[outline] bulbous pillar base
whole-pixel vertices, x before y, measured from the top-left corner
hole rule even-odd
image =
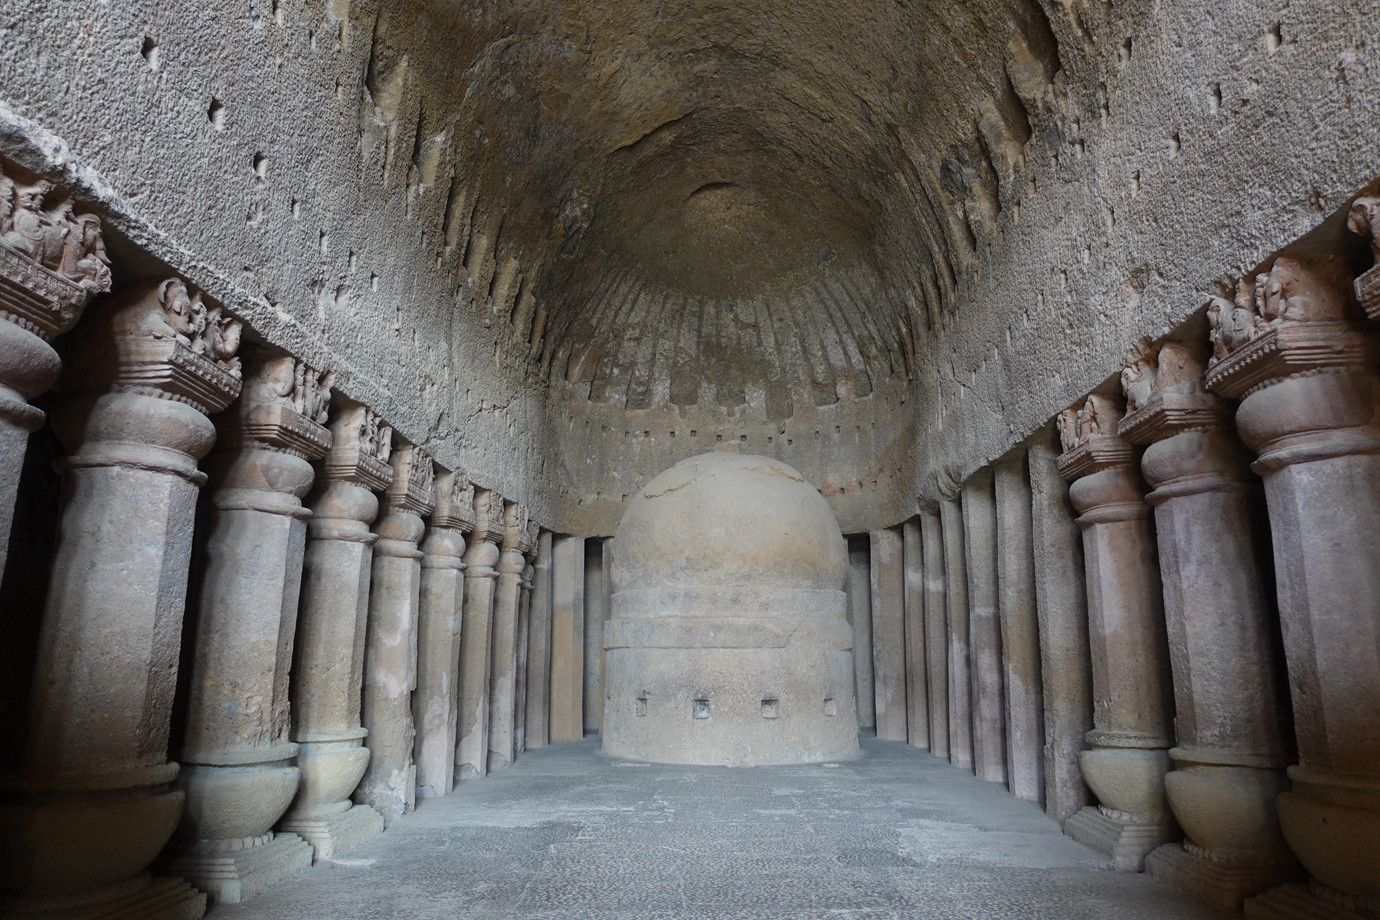
[[[1079,755],[1084,780],[1102,804],[1083,808],[1065,822],[1064,832],[1075,840],[1110,858],[1118,871],[1137,872],[1144,870],[1147,854],[1179,837],[1179,833],[1164,795],[1164,777],[1170,767],[1167,752],[1160,748],[1113,747],[1094,740],[1100,733],[1091,732],[1088,739],[1092,747]]]
[[[159,871],[184,877],[209,894],[212,902],[238,903],[308,871],[312,863],[313,849],[295,833],[273,833],[270,829],[294,798],[300,782],[299,769],[284,761],[235,766],[184,765],[178,782],[187,792],[187,805],[179,832],[181,839],[158,864]]]
[[[158,878],[145,874],[133,879],[79,895],[52,895],[0,900],[0,914],[11,920],[200,920],[206,912],[207,895],[180,879]]]
[[[347,739],[302,743],[297,761],[302,776],[301,785],[292,807],[278,826],[280,831],[299,835],[313,847],[314,861],[340,856],[361,843],[382,833],[384,826],[383,817],[371,807],[354,804],[349,798],[365,772],[370,756],[360,737]]]
[[[1281,827],[1291,847],[1312,875],[1321,891],[1337,893],[1336,902],[1365,916],[1380,917],[1380,867],[1375,854],[1380,851],[1380,783],[1373,779],[1326,776],[1298,766],[1289,768],[1294,790],[1282,794],[1277,802]]]

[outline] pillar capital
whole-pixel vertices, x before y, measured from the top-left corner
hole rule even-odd
[[[1181,433],[1218,431],[1230,427],[1235,406],[1224,399],[1208,391],[1203,379],[1209,355],[1204,344],[1188,340],[1171,339],[1155,343],[1143,339],[1132,348],[1121,375],[1121,385],[1126,398],[1126,411],[1117,425],[1117,434],[1131,443],[1142,446],[1165,440]]]
[[[222,442],[227,446],[242,446],[271,450],[307,460],[316,460],[325,456],[331,445],[331,431],[326,427],[334,372],[317,370],[301,360],[270,346],[259,345],[246,348],[243,386],[237,408],[222,425]]]
[[[383,496],[385,512],[390,515],[401,514],[421,517],[430,515],[436,503],[434,463],[430,455],[420,447],[405,442],[393,450],[390,459],[393,477]]]
[[[1380,197],[1364,196],[1354,201],[1349,211],[1347,225],[1350,231],[1367,239],[1370,245],[1372,257],[1376,264],[1355,279],[1354,292],[1366,315],[1373,320],[1380,320]]]
[[[462,472],[444,472],[437,475],[435,481],[436,502],[430,518],[431,527],[465,534],[473,531],[476,524],[474,504],[474,486]]]
[[[331,438],[330,446],[325,455],[321,478],[328,483],[343,482],[375,492],[384,492],[393,482],[393,469],[389,462],[392,451],[392,430],[377,413],[362,404],[341,400],[338,408],[331,417],[329,425]]]
[[[1137,459],[1137,450],[1132,444],[1116,432],[1124,414],[1124,408],[1120,397],[1100,392],[1088,395],[1079,405],[1066,410],[1057,417],[1056,421],[1063,450],[1057,461],[1059,472],[1068,481],[1072,482],[1095,473],[1134,467]]]

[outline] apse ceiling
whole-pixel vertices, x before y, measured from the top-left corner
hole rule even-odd
[[[868,392],[912,373],[917,341],[952,308],[953,290],[1006,201],[1002,182],[1018,169],[1034,116],[1061,62],[1049,23],[1034,0],[938,0],[927,2],[809,0],[659,3],[642,0],[490,3],[432,2],[420,11],[436,25],[424,47],[399,47],[388,39],[400,16],[418,16],[414,3],[384,9],[375,25],[368,90],[380,98],[401,70],[424,85],[414,159],[439,146],[453,164],[452,207],[468,238],[519,275],[523,295],[541,306],[543,335],[534,338],[534,363],[568,394],[626,406],[765,403],[772,415]]]

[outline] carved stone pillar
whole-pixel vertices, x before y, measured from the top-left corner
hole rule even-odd
[[[462,474],[445,472],[436,479],[437,502],[422,550],[418,644],[417,689],[413,696],[413,713],[417,731],[415,746],[417,799],[446,795],[452,790],[458,713],[459,677],[466,542],[463,536],[474,528],[473,487]]]
[[[531,603],[535,573],[534,562],[539,529],[534,520],[529,522],[523,533],[520,545],[526,563],[520,584],[515,680],[514,743],[515,755],[521,755],[526,749],[526,735]]]
[[[91,214],[74,215],[69,200],[45,212],[42,200],[53,187],[41,179],[16,187],[17,169],[12,178],[0,167],[0,201],[17,204],[15,212],[0,222],[0,575],[4,570],[14,507],[28,435],[43,424],[45,414],[27,401],[47,391],[57,379],[62,362],[48,342],[74,326],[92,295],[110,290],[110,276],[98,217]]]
[[[948,698],[948,654],[945,563],[941,519],[937,508],[922,508],[920,515],[924,576],[924,623],[926,655],[926,674],[929,708],[929,751],[936,756],[947,759],[949,755]]]
[[[1352,265],[1336,255],[1301,252],[1279,255],[1268,274],[1242,281],[1234,304],[1215,300],[1210,312],[1214,333],[1214,357],[1206,376],[1207,387],[1224,396],[1243,399],[1235,415],[1239,433],[1260,458],[1251,467],[1263,477],[1271,525],[1279,609],[1294,710],[1299,763],[1287,770],[1294,787],[1276,800],[1284,838],[1313,877],[1311,889],[1290,885],[1246,902],[1247,917],[1332,918],[1380,915],[1380,742],[1374,723],[1380,706],[1380,421],[1377,416],[1376,338],[1363,324],[1350,287]]]
[[[496,565],[501,555],[497,543],[505,537],[502,497],[490,490],[478,490],[475,496],[476,523],[465,558],[466,578],[461,645],[458,739],[455,754],[455,779],[459,781],[485,776],[488,767],[491,654],[495,595]]]
[[[514,759],[514,726],[516,646],[522,575],[527,563],[522,550],[527,524],[526,513],[520,504],[509,502],[505,504],[502,552],[497,566],[498,575],[495,597],[491,649],[487,768],[491,771],[508,768]]]
[[[974,769],[977,776],[990,782],[1006,783],[1004,701],[1000,618],[998,607],[996,514],[991,469],[983,469],[974,474],[964,484],[961,491],[963,516],[964,550],[967,584]]]
[[[346,403],[331,419],[332,444],[319,471],[310,506],[291,686],[292,740],[299,745],[297,762],[302,778],[296,797],[278,828],[301,836],[312,845],[316,861],[337,856],[383,831],[382,817],[372,808],[354,804],[350,798],[363,776],[370,756],[361,719],[364,650],[371,579],[372,547],[377,538],[369,529],[379,510],[375,493],[387,488],[394,476],[388,462],[392,432],[365,406]]]
[[[1031,521],[1045,734],[1045,813],[1061,824],[1090,802],[1090,793],[1083,780],[1078,758],[1086,748],[1085,736],[1092,727],[1092,677],[1082,540],[1068,496],[1068,487],[1058,470],[1056,453],[1045,438],[1037,438],[1026,451],[1031,497]]]
[[[940,504],[946,591],[945,604],[947,619],[947,647],[949,760],[952,764],[972,771],[974,766],[969,630],[968,588],[962,508],[955,488]]]
[[[926,656],[927,652],[924,612],[924,577],[921,526],[918,517],[913,517],[902,526],[902,550],[904,577],[904,629],[906,684],[907,737],[909,745],[925,750],[929,748],[929,711]]]
[[[271,832],[299,791],[300,772],[293,762],[299,747],[289,739],[290,716],[289,685],[308,513],[301,503],[315,476],[310,460],[323,456],[331,440],[325,422],[331,378],[276,350],[260,346],[247,356],[244,389],[237,407],[220,423],[220,442],[208,462],[212,491],[203,505],[207,530],[186,693],[179,785],[188,795],[178,840],[164,862],[168,869],[191,879],[217,902],[237,903],[308,869],[313,851],[298,835]]]
[[[585,539],[577,536],[558,536],[553,540],[552,559],[552,632],[550,698],[550,742],[580,741],[583,737],[583,684]]]
[[[1122,377],[1129,410],[1117,428],[1123,438],[1146,447],[1141,462],[1155,516],[1176,708],[1177,746],[1168,752],[1176,767],[1165,779],[1169,803],[1188,840],[1163,846],[1147,857],[1147,871],[1205,900],[1227,908],[1288,878],[1290,856],[1278,828],[1273,799],[1288,785],[1283,773],[1287,758],[1282,721],[1287,703],[1281,696],[1271,631],[1272,610],[1253,547],[1252,484],[1240,443],[1226,430],[1233,410],[1225,401],[1202,390],[1205,357],[1187,344],[1171,341],[1160,347],[1138,344]]]
[[[876,730],[878,739],[905,742],[907,735],[904,618],[905,591],[901,533],[899,527],[870,532],[869,537],[870,561],[869,565]]]
[[[539,533],[533,566],[533,586],[530,603],[530,619],[528,665],[528,682],[526,716],[526,748],[546,747],[550,739],[550,693],[552,666],[552,534],[542,529]]]
[[[215,428],[206,416],[225,407],[240,391],[239,370],[233,359],[239,324],[227,319],[210,325],[211,355],[202,354],[208,339],[193,333],[193,319],[204,327],[209,317],[178,280],[111,303],[81,331],[54,415],[54,428],[72,453],[60,465],[64,481],[60,533],[40,636],[23,773],[4,780],[9,792],[0,810],[7,832],[0,836],[0,868],[6,917],[90,918],[120,916],[175,920],[201,917],[206,897],[180,880],[150,878],[146,870],[170,838],[182,816],[185,794],[175,783],[180,768],[167,757],[197,494],[206,477],[196,467],[215,439]]]
[[[1059,470],[1070,483],[1069,495],[1083,532],[1094,699],[1094,729],[1086,736],[1090,748],[1079,756],[1083,777],[1100,802],[1069,818],[1063,829],[1073,838],[1111,857],[1119,871],[1141,871],[1146,854],[1177,835],[1165,796],[1163,778],[1169,767],[1173,712],[1162,596],[1154,534],[1134,446],[1114,434],[1122,413],[1118,399],[1093,393],[1076,414],[1060,416],[1065,451],[1059,458]]]
[[[378,809],[387,825],[415,807],[414,728],[411,699],[417,680],[417,632],[422,552],[417,548],[425,530],[421,517],[430,513],[435,503],[433,459],[419,447],[402,443],[390,456],[394,479],[384,494],[384,516],[376,527],[379,538],[374,548],[368,622],[365,645],[362,720],[368,734],[371,756],[366,772],[354,795],[355,801]]]
[[[1008,788],[1019,799],[1044,804],[1044,713],[1032,521],[1032,495],[1026,472],[1025,451],[1019,448],[993,465],[996,520],[997,579],[1006,721],[1006,752]]]

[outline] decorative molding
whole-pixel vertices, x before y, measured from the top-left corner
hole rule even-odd
[[[436,503],[433,460],[425,450],[414,445],[405,444],[393,451],[391,458],[393,479],[383,495],[388,513],[408,513],[425,516],[430,514]]]

